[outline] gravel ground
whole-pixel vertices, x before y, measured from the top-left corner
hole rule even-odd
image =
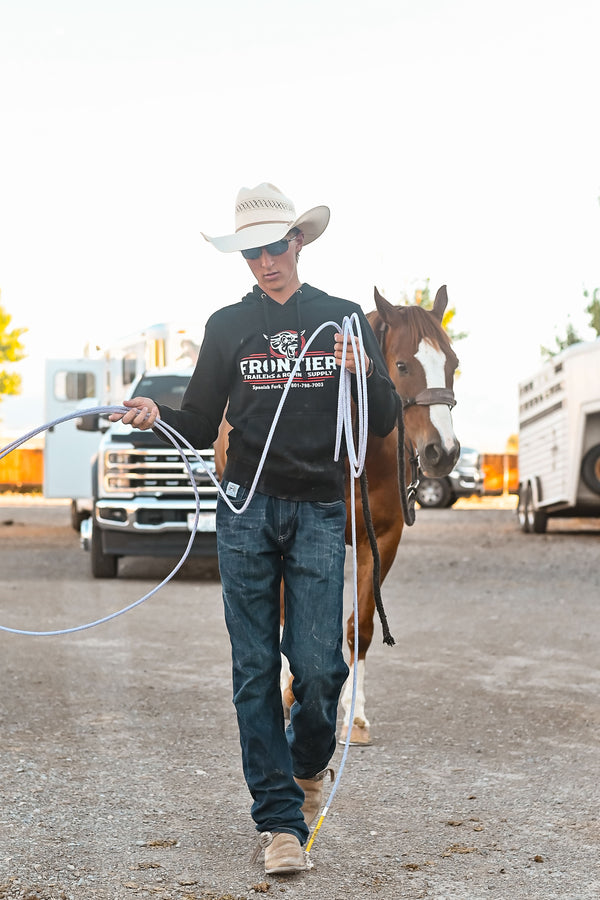
[[[311,852],[314,869],[294,877],[265,877],[261,863],[249,862],[255,839],[241,768],[217,572],[212,565],[194,560],[159,595],[109,624],[65,637],[37,638],[0,633],[0,900],[118,900],[150,897],[162,900],[243,900],[263,894],[280,898],[480,900],[596,900],[600,895],[599,841],[599,571],[600,521],[551,522],[546,536],[521,535],[512,509],[490,509],[481,504],[446,510],[420,510],[415,527],[406,530],[395,566],[383,589],[395,648],[382,646],[379,626],[368,659],[367,693],[375,743],[369,748],[352,748],[339,790]],[[118,581],[93,581],[64,505],[6,497],[0,500],[0,625],[36,630],[60,628],[91,621],[138,598],[171,569],[166,560],[124,560]]]

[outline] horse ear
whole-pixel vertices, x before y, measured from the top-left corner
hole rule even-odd
[[[441,322],[448,303],[447,289],[446,285],[442,285],[437,291],[432,309],[433,315]]]
[[[377,309],[381,317],[388,325],[392,324],[394,312],[397,311],[395,307],[380,294],[376,286],[374,288],[374,296]]]

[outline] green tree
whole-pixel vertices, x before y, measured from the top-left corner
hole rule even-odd
[[[12,318],[6,311],[0,302],[0,367],[4,363],[16,363],[25,357],[24,347],[20,340],[21,336],[28,330],[24,328],[9,329]],[[21,376],[2,367],[0,371],[0,402],[4,395],[17,395],[21,389]]]
[[[600,337],[600,288],[595,288],[590,301],[585,311],[589,314],[590,318],[589,325],[596,333],[597,337]],[[588,300],[590,296],[589,291],[584,290],[584,297]]]
[[[442,324],[450,338],[454,342],[464,339],[468,336],[468,332],[455,332],[451,325],[456,313],[456,307],[450,306],[446,309],[442,320]],[[430,279],[426,278],[424,287],[415,289],[413,303],[421,306],[426,309],[431,309],[435,298],[431,296],[430,287]],[[408,297],[405,295],[404,299],[405,305],[409,303]]]
[[[544,360],[549,360],[568,347],[574,344],[582,342],[583,339],[578,335],[572,323],[568,321],[565,336],[561,338],[558,334],[555,337],[555,348],[548,348],[544,346],[540,346],[541,355]]]

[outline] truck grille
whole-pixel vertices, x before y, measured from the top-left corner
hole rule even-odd
[[[133,492],[137,495],[150,495],[154,496],[171,495],[190,495],[192,492],[187,471],[179,454],[173,450],[158,448],[142,449],[128,447],[123,449],[113,448],[106,450],[104,460],[104,488],[106,493],[115,492]],[[190,451],[185,451],[194,475],[200,494],[214,493],[216,489],[208,474]],[[214,451],[210,448],[199,453],[214,474]]]

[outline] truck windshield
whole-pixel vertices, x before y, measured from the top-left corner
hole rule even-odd
[[[135,395],[152,398],[158,405],[163,404],[175,409],[180,409],[183,396],[189,381],[189,375],[184,376],[172,375],[160,375],[144,375],[135,389]]]

